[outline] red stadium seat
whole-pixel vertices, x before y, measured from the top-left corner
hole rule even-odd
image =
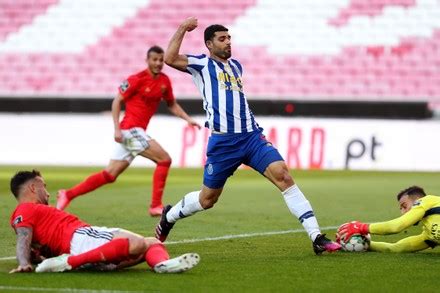
[[[69,25],[69,10],[64,11],[63,19],[52,20],[64,25],[50,27],[52,31],[61,30],[67,37],[56,42],[49,52],[28,51],[39,46],[39,36],[31,34],[37,19],[44,24],[48,19],[38,19],[50,9],[58,8],[61,2],[54,0],[18,0],[0,2],[0,95],[55,94],[113,97],[119,83],[128,75],[143,68],[146,49],[157,44],[165,48],[170,38],[181,21],[190,15],[197,15],[201,28],[187,35],[182,47],[183,53],[201,53],[206,52],[203,42],[203,27],[213,23],[222,23],[230,27],[236,25],[245,16],[253,12],[258,4],[255,0],[236,1],[230,0],[213,2],[208,0],[177,0],[163,1],[153,0],[147,5],[136,4],[136,0],[128,0],[123,3],[138,5],[131,17],[119,18],[119,25],[112,26],[108,33],[100,34],[90,43],[75,51],[68,50],[75,41],[88,38],[82,29]],[[379,31],[377,38],[383,40],[375,44],[342,46],[340,53],[326,54],[316,53],[314,46],[306,47],[311,51],[306,54],[289,53],[289,46],[305,45],[286,42],[283,46],[268,42],[262,43],[252,39],[240,42],[235,39],[233,29],[233,55],[243,63],[245,88],[250,98],[278,98],[379,100],[384,99],[426,99],[435,107],[440,106],[440,28],[426,29],[427,19],[432,11],[414,10],[415,14],[423,16],[418,25],[411,27],[393,27],[393,20],[398,24],[402,19],[402,15],[418,5],[416,0],[351,0],[347,7],[340,7],[337,13],[328,17],[328,25],[342,30],[355,21],[372,21],[386,13],[396,18],[383,20],[390,31],[412,31],[415,35],[402,37],[398,41],[382,39],[389,35],[386,31]],[[248,30],[261,38],[272,37],[288,39],[283,33],[270,26],[260,26],[262,18],[271,19],[277,10],[275,1],[267,4],[265,13],[258,12],[261,17],[249,20]],[[192,84],[190,76],[165,67],[165,71],[172,78],[176,95],[182,97],[197,97],[198,93]],[[324,15],[335,1],[328,1],[328,7],[315,7],[313,3],[305,3],[314,12],[300,15],[301,24],[307,32],[306,37],[319,47],[315,34],[316,27],[312,25],[314,15]],[[97,7],[103,9],[101,17],[103,25],[110,19],[119,17],[118,10],[111,7]],[[29,34],[28,44],[16,45],[12,40],[25,31]],[[291,2],[281,2],[288,10]],[[359,38],[359,34],[353,30],[352,38]],[[278,54],[270,50],[280,50],[288,53]],[[101,3],[90,1],[92,8]],[[292,19],[298,11],[291,11]]]

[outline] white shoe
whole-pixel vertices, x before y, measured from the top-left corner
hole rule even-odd
[[[156,273],[178,273],[186,271],[192,268],[198,264],[200,260],[200,256],[196,253],[188,253],[162,262],[155,265],[153,269]]]
[[[61,272],[73,269],[72,268],[68,263],[67,260],[70,255],[68,254],[64,254],[59,256],[51,258],[46,259],[37,266],[35,270],[37,273],[52,272]]]

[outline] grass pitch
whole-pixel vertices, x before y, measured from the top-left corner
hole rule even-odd
[[[219,201],[214,208],[178,222],[170,235],[169,241],[178,243],[167,245],[171,256],[194,251],[201,255],[201,263],[191,271],[176,275],[160,275],[152,273],[145,264],[117,272],[73,272],[53,274],[7,274],[16,265],[16,261],[3,258],[15,255],[15,236],[9,225],[9,216],[17,203],[9,191],[9,180],[15,171],[26,167],[0,167],[0,208],[2,219],[0,226],[0,291],[11,292],[93,292],[126,291],[149,292],[294,292],[327,291],[358,292],[368,290],[372,292],[434,292],[438,290],[438,275],[440,264],[440,248],[412,254],[364,253],[338,253],[315,256],[305,232],[280,233],[284,231],[300,229],[301,225],[290,214],[278,190],[256,172],[248,170],[240,170],[229,180]],[[391,219],[399,215],[395,194],[400,190],[414,184],[422,185],[430,194],[440,194],[440,184],[439,175],[435,173],[412,173],[329,171],[292,171],[295,179],[312,204],[321,226],[333,237],[335,231],[334,227],[351,220],[371,222]],[[75,200],[67,210],[93,225],[125,228],[144,235],[152,235],[158,219],[147,216],[147,207],[150,197],[152,169],[131,168],[113,183]],[[56,190],[73,186],[98,168],[41,167],[37,168],[42,172],[52,196],[50,202],[54,205]],[[202,169],[172,169],[165,192],[165,202],[175,203],[186,193],[200,188],[202,180]],[[372,238],[383,241],[395,241],[403,237],[420,233],[421,227],[414,227],[399,235]],[[233,235],[273,232],[275,234],[237,238]],[[202,239],[219,237],[231,234],[228,239],[207,241]],[[187,244],[181,240],[200,240]]]

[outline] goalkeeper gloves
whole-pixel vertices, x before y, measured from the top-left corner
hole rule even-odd
[[[358,222],[360,221],[353,221],[351,222],[342,224],[338,229],[337,232],[337,237],[345,241],[347,241],[352,235],[357,234],[365,235],[369,233],[369,224]]]

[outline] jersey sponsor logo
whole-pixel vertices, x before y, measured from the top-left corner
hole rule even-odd
[[[120,89],[122,93],[123,92],[124,93],[130,86],[129,82],[126,80],[120,85]]]
[[[440,231],[439,227],[440,228],[438,224],[432,224],[431,229],[431,231],[430,231],[433,238],[437,240],[440,240]]]
[[[227,73],[223,72],[219,72],[217,76],[217,79],[220,83],[220,87],[222,90],[237,91],[238,91],[243,93],[242,82],[240,77],[236,78],[233,74],[231,75]],[[225,84],[230,82],[230,85]]]
[[[13,221],[13,225],[15,226],[20,223],[23,222],[23,217],[20,215],[16,217]]]
[[[211,164],[210,163],[207,167],[207,173],[210,175],[212,175],[214,170],[213,169],[213,165]]]

